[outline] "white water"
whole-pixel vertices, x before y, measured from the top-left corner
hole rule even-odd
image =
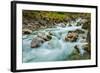
[[[86,43],[84,38],[83,40],[81,36],[83,36],[87,37],[87,31],[83,29],[82,29],[82,25],[78,26],[76,26],[77,22],[75,22],[71,25],[73,26],[67,26],[63,28],[62,27],[50,28],[49,28],[42,30],[42,32],[49,33],[47,32],[52,32],[53,35],[51,40],[44,43],[39,47],[37,48],[30,48],[32,39],[36,36],[36,34],[26,35],[23,36],[23,62],[28,62],[26,63],[32,62],[36,62],[51,61],[60,61],[67,60],[69,55],[72,53],[75,48],[73,48],[77,45],[79,46],[80,54],[81,55],[83,55],[84,51],[82,48],[82,45],[87,44],[87,41]],[[68,34],[68,31],[76,31],[74,30],[78,29],[85,31],[85,34],[79,34],[78,40],[75,42],[68,42],[64,41],[64,37]],[[37,30],[39,31],[36,31],[36,33],[40,32],[41,30]],[[79,21],[78,19],[77,21]],[[85,42],[82,42],[83,41]]]

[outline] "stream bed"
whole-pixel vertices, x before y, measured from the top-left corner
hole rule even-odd
[[[83,46],[89,43],[86,40],[88,36],[87,37],[88,30],[82,29],[82,24],[78,26],[76,26],[77,22],[75,22],[71,24],[73,25],[69,26],[68,24],[64,27],[57,26],[53,28],[49,28],[37,30],[38,31],[33,31],[32,34],[27,35],[23,35],[22,40],[22,52],[23,56],[22,54],[22,59],[24,63],[37,62],[41,62],[56,61],[64,61],[71,60],[70,57],[73,53],[73,52],[78,51],[78,53],[76,53],[80,56],[83,56],[86,51],[85,51]],[[39,45],[41,46],[38,47],[31,48],[33,47],[31,47],[31,43],[33,39],[34,38],[36,37],[38,33],[46,33],[44,34],[52,33],[51,38],[52,36],[51,40],[45,42]],[[85,32],[83,33],[78,33],[78,36],[76,40],[74,41],[66,41],[65,38],[66,37],[68,36],[69,32],[73,32],[77,30]],[[75,46],[78,46],[78,50],[77,47],[75,50]],[[60,23],[58,24],[62,24],[64,23]]]

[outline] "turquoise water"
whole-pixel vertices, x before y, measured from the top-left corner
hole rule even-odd
[[[75,45],[79,45],[80,55],[83,55],[84,51],[82,47],[82,45],[87,44],[87,42],[82,42],[85,41],[81,36],[83,36],[87,37],[87,32],[89,31],[82,29],[82,25],[78,26],[76,26],[77,22],[75,22],[71,25],[73,26],[68,26],[68,25],[65,27],[58,27],[58,26],[54,28],[49,28],[36,31],[35,30],[32,34],[28,35],[23,35],[23,45],[22,43],[23,48],[22,49],[23,55],[22,59],[24,63],[37,62],[52,61],[61,61],[68,60],[68,56],[73,52]],[[35,38],[37,34],[38,33],[40,32],[46,32],[44,33],[52,32],[53,36],[52,34],[52,38],[51,40],[46,42],[42,44],[41,45],[40,47],[36,48],[31,48],[30,45],[31,47],[31,42],[34,36]],[[64,39],[64,38],[68,33],[70,31],[75,31],[77,29],[81,30],[85,32],[84,34],[79,34],[79,36],[76,42],[66,42]]]

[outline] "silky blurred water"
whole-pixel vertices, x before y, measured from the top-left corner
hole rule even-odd
[[[82,30],[82,25],[78,26],[76,26],[77,22],[73,23],[72,26],[60,27],[58,27],[58,26],[54,28],[49,28],[36,31],[35,30],[32,34],[28,35],[23,35],[23,40],[22,47],[23,45],[22,51],[22,55],[23,53],[22,59],[24,63],[37,62],[53,61],[61,61],[68,60],[68,56],[73,52],[75,45],[79,45],[80,54],[82,55],[84,52],[83,48],[82,50],[82,45],[86,44],[86,42],[82,43],[84,42],[80,42],[84,40],[81,38],[82,33],[81,36],[80,34],[78,40],[75,42],[68,42],[64,41],[64,37],[68,34],[69,31],[75,31],[77,29],[81,29],[79,30],[85,31],[85,35],[84,33],[83,36],[87,37],[87,31],[83,29]],[[52,34],[52,38],[51,40],[44,43],[39,47],[37,48],[31,48],[30,45],[31,47],[31,42],[33,38],[34,37],[35,37],[38,32],[46,32],[44,33],[52,32],[53,36]]]

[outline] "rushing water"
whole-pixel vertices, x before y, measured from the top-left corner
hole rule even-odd
[[[27,63],[32,62],[36,62],[51,61],[60,61],[67,60],[69,55],[73,52],[75,45],[79,45],[80,55],[83,55],[84,51],[82,48],[82,45],[87,44],[87,42],[81,42],[86,40],[87,39],[82,39],[81,35],[82,36],[88,37],[87,36],[87,32],[89,31],[82,29],[82,23],[80,26],[76,26],[77,22],[73,22],[75,23],[72,23],[72,26],[60,27],[56,26],[58,27],[53,28],[41,29],[42,30],[34,31],[33,33],[29,35],[23,35],[23,50],[22,48],[23,56],[23,62]],[[33,38],[34,37],[36,36],[38,32],[46,32],[44,33],[52,32],[53,36],[52,34],[52,38],[51,40],[44,43],[39,47],[37,48],[31,48],[30,45],[31,47],[31,42]],[[79,29],[85,32],[84,34],[79,34],[79,36],[76,42],[68,42],[64,41],[64,37],[67,35],[69,31],[76,31],[74,30]],[[77,21],[79,21],[78,19]]]

